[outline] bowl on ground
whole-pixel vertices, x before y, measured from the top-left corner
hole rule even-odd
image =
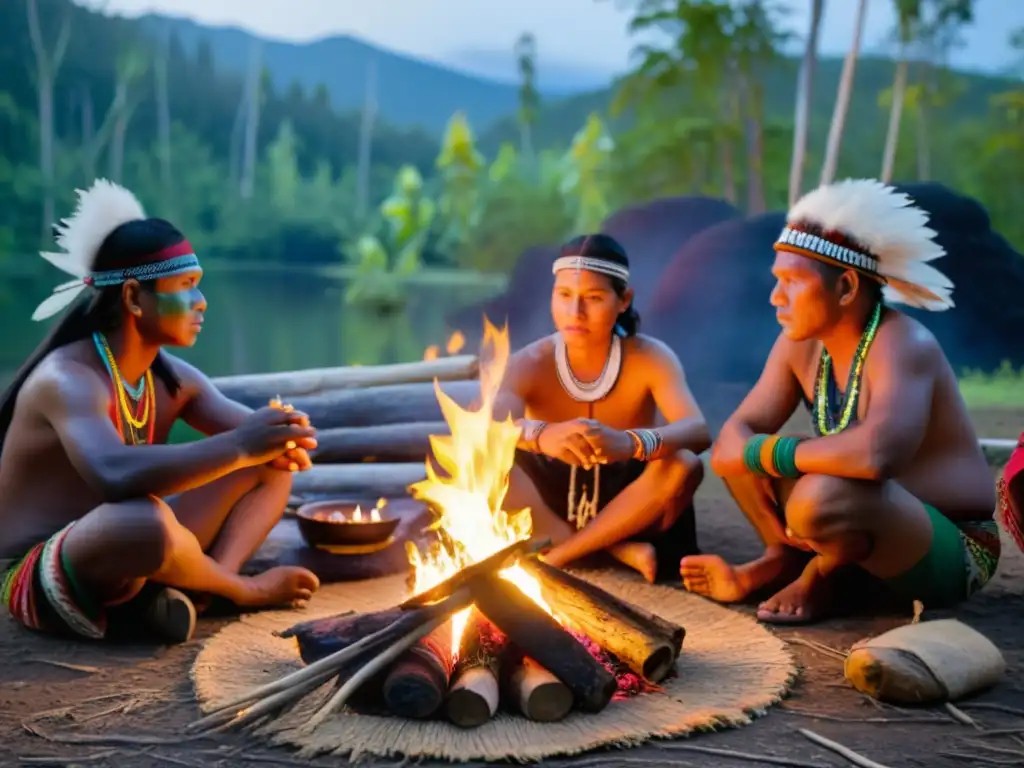
[[[386,542],[393,534],[400,520],[387,514],[387,506],[378,511],[381,520],[371,522],[370,515],[377,503],[372,499],[335,499],[307,503],[297,509],[296,516],[301,534],[308,544],[315,547],[364,547]],[[356,522],[352,519],[358,506],[364,519]]]

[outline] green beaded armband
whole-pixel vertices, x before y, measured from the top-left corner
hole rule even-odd
[[[752,473],[758,475],[766,475],[768,474],[761,462],[761,450],[763,445],[770,436],[763,434],[756,434],[745,442],[743,453],[744,466]]]
[[[775,470],[782,478],[797,479],[803,475],[797,468],[795,460],[795,455],[798,445],[802,442],[802,438],[794,437],[780,437],[774,445],[772,453],[772,460]]]

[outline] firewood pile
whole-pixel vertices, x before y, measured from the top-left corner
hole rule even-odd
[[[302,622],[280,633],[279,637],[295,638],[304,667],[223,703],[187,728],[194,734],[255,726],[295,706],[302,699],[330,684],[331,692],[302,727],[310,731],[346,706],[357,712],[414,719],[443,718],[462,728],[478,727],[494,717],[500,708],[534,721],[553,722],[573,712],[600,713],[613,699],[660,691],[658,684],[673,673],[685,636],[684,629],[564,571],[547,565],[535,555],[547,542],[534,539],[518,542],[461,570],[452,577],[392,608],[372,613],[350,613]],[[516,565],[540,586],[539,602],[502,574]]]

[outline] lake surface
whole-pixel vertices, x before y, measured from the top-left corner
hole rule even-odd
[[[373,365],[422,359],[425,348],[434,343],[442,347],[453,329],[445,325],[445,316],[458,308],[474,304],[502,290],[501,281],[457,274],[429,273],[405,288],[408,299],[404,310],[385,317],[345,303],[346,278],[337,270],[296,270],[283,266],[260,265],[251,267],[208,265],[201,286],[209,304],[204,328],[194,348],[173,350],[211,376],[277,371],[352,364]],[[44,270],[21,270],[0,280],[0,315],[4,340],[0,348],[0,378],[5,384],[47,332],[53,321],[33,322],[30,317],[35,308],[64,277],[44,265]]]

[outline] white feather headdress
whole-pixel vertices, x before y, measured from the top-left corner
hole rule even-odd
[[[914,204],[910,197],[876,179],[843,180],[809,192],[794,205],[787,215],[787,225],[775,245],[776,249],[802,254],[856,269],[885,283],[884,295],[887,300],[934,311],[945,310],[955,306],[950,296],[954,286],[949,278],[928,263],[945,255],[944,249],[934,241],[937,232],[927,226],[928,214]]]
[[[56,227],[56,243],[64,252],[41,252],[41,256],[59,269],[76,278],[54,288],[53,293],[37,307],[32,316],[33,321],[46,319],[61,311],[72,302],[87,285],[99,250],[107,236],[118,227],[129,222],[147,218],[142,205],[132,193],[123,187],[105,179],[99,179],[87,190],[76,190],[78,201],[75,211],[70,218],[62,220]]]

